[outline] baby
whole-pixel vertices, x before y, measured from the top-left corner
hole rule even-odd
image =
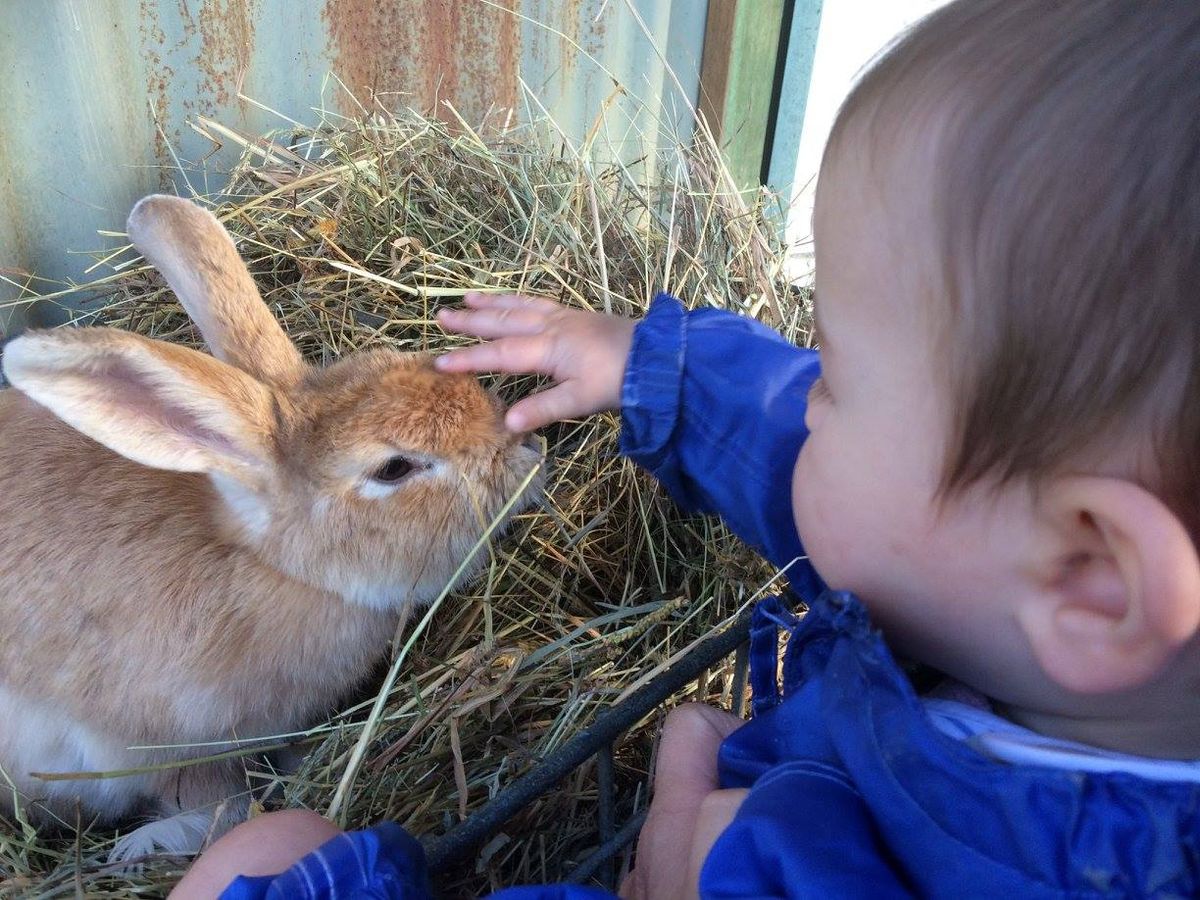
[[[1189,0],[958,0],[923,21],[868,72],[841,111],[822,163],[814,222],[819,353],[792,348],[762,326],[718,310],[687,311],[665,296],[637,323],[524,297],[468,295],[466,310],[441,312],[444,327],[490,340],[439,358],[443,371],[542,372],[558,384],[512,407],[506,423],[516,432],[610,408],[622,410],[622,450],[657,476],[683,505],[716,513],[788,574],[810,611],[798,619],[778,600],[760,606],[751,637],[756,716],[745,726],[714,710],[690,707],[674,715],[664,736],[656,794],[625,896],[1107,897],[1200,894],[1200,108],[1200,6]],[[946,674],[941,689],[919,697],[893,659],[892,651]],[[779,628],[790,633],[779,692],[774,657]]]

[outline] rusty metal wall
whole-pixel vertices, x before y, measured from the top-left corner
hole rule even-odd
[[[12,303],[27,272],[56,281],[82,279],[93,258],[83,253],[116,244],[97,230],[121,230],[125,214],[138,197],[190,178],[200,190],[217,188],[234,155],[230,148],[215,148],[186,125],[198,113],[255,134],[287,123],[239,97],[240,93],[302,123],[315,122],[314,106],[351,116],[359,111],[354,97],[380,96],[387,105],[428,109],[448,99],[471,124],[512,111],[519,122],[541,115],[535,96],[571,140],[583,139],[620,82],[629,95],[612,100],[602,139],[632,156],[675,131],[690,132],[708,0],[0,0],[0,330],[17,328]],[[54,309],[42,309],[39,316],[55,319]]]

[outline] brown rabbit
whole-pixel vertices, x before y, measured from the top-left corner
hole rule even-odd
[[[501,407],[472,377],[437,374],[426,356],[383,350],[358,353],[321,370],[305,364],[260,297],[229,236],[212,214],[183,199],[152,195],[133,208],[127,230],[136,247],[161,271],[198,326],[214,356],[112,329],[84,328],[28,333],[5,346],[2,368],[13,388],[0,391],[0,777],[0,810],[17,801],[33,821],[75,821],[77,798],[85,820],[116,821],[148,806],[157,818],[121,839],[113,857],[127,860],[156,848],[188,853],[245,812],[246,778],[237,762],[200,764],[104,780],[41,781],[30,772],[119,770],[212,753],[212,748],[132,750],[128,747],[247,739],[309,726],[359,683],[384,655],[403,608],[428,602],[442,590],[482,532],[540,462],[534,446],[505,432]],[[514,509],[528,505],[534,484]]]

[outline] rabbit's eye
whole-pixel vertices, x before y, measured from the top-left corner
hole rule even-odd
[[[394,456],[372,474],[372,479],[384,483],[396,483],[412,472],[417,466],[410,460],[402,456]]]

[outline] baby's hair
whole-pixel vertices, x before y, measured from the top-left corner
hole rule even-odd
[[[933,278],[950,311],[948,354],[956,416],[948,449],[942,489],[949,494],[983,481],[1040,476],[1070,466],[1105,443],[1145,435],[1150,465],[1140,475],[1200,536],[1200,3],[1188,0],[958,0],[931,15],[898,41],[865,75],[840,112],[830,147],[865,134],[875,158],[901,128],[926,128],[931,137],[934,257],[946,261]]]

